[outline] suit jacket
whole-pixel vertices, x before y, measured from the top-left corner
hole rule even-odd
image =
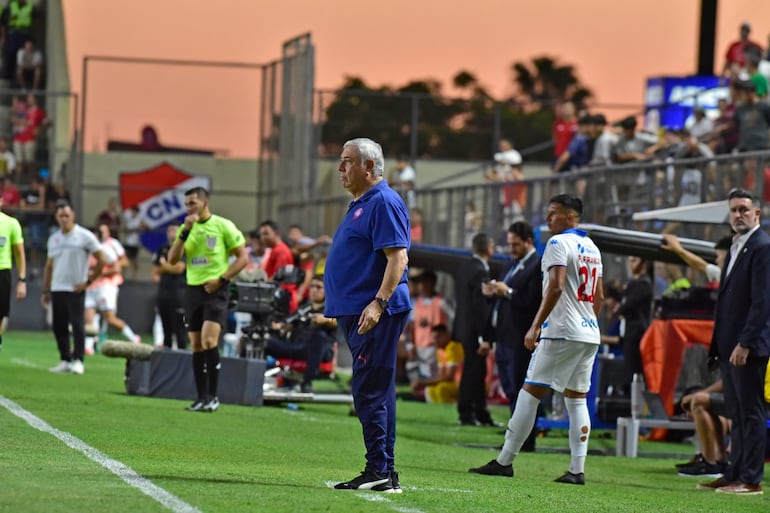
[[[718,356],[722,361],[727,361],[735,346],[740,343],[750,349],[750,356],[770,356],[770,237],[760,228],[753,233],[739,253],[730,273],[725,275],[731,258],[729,254],[722,273],[715,314],[715,323],[709,356]]]
[[[499,307],[495,332],[495,342],[510,347],[523,347],[524,337],[530,327],[540,305],[542,292],[541,258],[535,253],[528,258],[522,268],[505,282],[513,291],[511,298],[495,298],[499,303]],[[519,261],[512,261],[501,273],[500,279],[503,280],[511,269],[517,265]]]
[[[485,330],[491,309],[491,305],[481,291],[482,282],[490,278],[489,271],[485,269],[484,264],[480,259],[473,257],[461,265],[455,276],[455,290],[456,300],[455,317],[453,331],[454,338],[462,343],[466,347],[475,347],[479,336],[485,335]]]
[[[623,299],[618,311],[618,315],[625,317],[625,329],[624,340],[629,340],[638,343],[642,338],[650,323],[651,312],[653,297],[653,287],[652,282],[647,274],[631,280],[627,283]]]

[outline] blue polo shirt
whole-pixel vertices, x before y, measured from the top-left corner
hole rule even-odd
[[[325,263],[324,280],[326,297],[325,306],[325,316],[336,317],[351,315],[359,315],[367,305],[373,301],[382,282],[387,262],[383,248],[410,248],[410,228],[409,215],[403,200],[383,179],[359,198],[351,202],[345,216],[334,235]],[[411,307],[407,281],[407,270],[405,269],[400,281],[389,301],[388,312],[392,314],[408,311]]]

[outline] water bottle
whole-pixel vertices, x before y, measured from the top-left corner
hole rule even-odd
[[[634,373],[631,384],[631,410],[632,418],[637,419],[644,417],[644,404],[643,391],[645,387],[643,375],[640,373]]]

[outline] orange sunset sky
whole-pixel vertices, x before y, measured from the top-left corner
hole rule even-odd
[[[329,89],[340,87],[346,75],[362,76],[369,85],[402,85],[412,79],[434,78],[446,83],[444,95],[456,95],[449,84],[453,75],[462,68],[473,72],[492,93],[499,96],[513,92],[510,64],[544,53],[576,66],[580,80],[594,91],[596,103],[642,105],[645,79],[654,76],[695,73],[700,0],[390,0],[386,1],[353,0],[64,0],[68,57],[73,91],[80,92],[83,56],[102,55],[267,63],[279,57],[283,41],[310,31],[316,47],[316,88]],[[205,147],[225,151],[234,156],[255,156],[258,151],[259,72],[89,63],[88,99],[85,144],[87,150],[103,150],[107,138],[138,140],[140,127],[149,121],[156,126],[163,144]],[[715,69],[721,69],[726,46],[737,37],[739,24],[745,20],[752,24],[751,38],[766,48],[770,29],[770,0],[720,0],[717,27]]]

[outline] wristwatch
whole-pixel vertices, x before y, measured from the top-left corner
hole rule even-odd
[[[383,312],[387,309],[389,302],[388,300],[380,297],[375,297],[374,301],[379,305]]]
[[[222,285],[226,285],[229,284],[230,280],[223,276],[220,276],[219,280]]]

